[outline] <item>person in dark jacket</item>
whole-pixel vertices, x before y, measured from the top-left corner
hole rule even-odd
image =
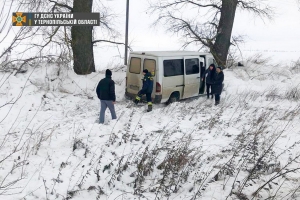
[[[203,73],[202,77],[202,81],[204,80],[205,76],[206,76],[206,84],[207,98],[209,98],[209,94],[211,94],[211,98],[213,98],[213,94],[211,93],[210,93],[212,89],[212,85],[214,80],[213,81],[216,71],[216,69],[214,64],[211,64],[207,70]],[[207,77],[206,75],[207,74]]]
[[[223,87],[224,75],[224,74],[221,67],[219,65],[216,69],[216,73],[214,77],[214,81],[212,87],[212,91],[215,96],[215,105],[218,105],[220,102],[220,96],[222,92]]]
[[[153,78],[151,73],[146,69],[143,71],[144,78],[142,79],[143,83],[142,89],[139,91],[134,101],[135,104],[139,104],[138,103],[141,99],[141,98],[144,94],[146,95],[146,99],[148,103],[148,107],[147,112],[153,111],[152,110],[152,101],[151,96],[153,88]]]
[[[115,89],[115,84],[111,77],[112,76],[112,72],[108,69],[106,71],[106,77],[101,80],[100,81],[97,86],[96,91],[97,95],[100,100],[101,106],[100,112],[100,116],[99,123],[104,123],[105,112],[107,107],[108,107],[111,113],[112,119],[116,119],[117,118],[114,106],[116,100]]]

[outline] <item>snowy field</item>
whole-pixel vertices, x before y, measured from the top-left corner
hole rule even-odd
[[[117,100],[116,107],[118,119],[113,121],[108,110],[106,114],[106,125],[98,125],[99,103],[95,91],[98,81],[104,77],[104,71],[85,76],[77,76],[72,71],[51,63],[47,63],[26,67],[25,74],[14,71],[0,72],[0,200],[23,200],[94,200],[98,199],[117,200],[142,199],[205,199],[229,200],[238,199],[300,199],[300,63],[274,66],[257,58],[247,63],[245,67],[237,67],[224,70],[225,78],[225,86],[220,105],[214,107],[214,101],[205,96],[181,101],[167,106],[162,104],[153,106],[153,112],[145,112],[147,105],[132,107],[131,102],[124,97],[126,68],[122,67],[112,69],[116,87]]]

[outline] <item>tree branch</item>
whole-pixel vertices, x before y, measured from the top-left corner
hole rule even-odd
[[[220,10],[222,8],[220,7],[215,4],[201,4],[197,3],[192,0],[180,0],[176,1],[172,3],[161,4],[158,6],[153,6],[159,9],[165,9],[170,7],[179,5],[180,4],[191,4],[196,6],[206,8],[204,7],[209,7],[216,8]]]
[[[172,16],[169,12],[169,17],[174,20],[176,20],[182,22],[183,24],[182,28],[186,28],[197,40],[206,46],[210,47],[209,46],[209,43],[208,43],[201,38],[195,31],[188,22],[180,18],[179,18]]]
[[[100,42],[104,42],[116,44],[126,45],[124,43],[111,41],[107,40],[95,40],[91,43],[95,44],[94,43]]]
[[[95,40],[91,42],[93,43],[91,44],[94,44],[100,42],[105,42],[114,44],[125,45],[124,43],[111,41],[107,40]],[[131,46],[127,46],[127,48],[130,48],[128,49],[133,50],[129,47]]]
[[[202,4],[196,3],[193,1],[189,0],[185,1],[187,2],[194,5],[201,7],[211,7],[216,8],[220,10],[221,10],[221,7],[220,7],[215,4],[208,4],[204,5]]]
[[[54,8],[57,6],[69,9],[72,13],[73,12],[73,8],[65,4],[62,4],[52,0],[49,0],[50,2],[55,4],[53,7],[52,11],[54,11]]]
[[[260,8],[260,6],[256,5],[258,4],[253,1],[247,2],[246,2],[243,0],[239,0],[238,3],[238,4],[241,8],[252,12],[256,14],[257,16],[262,17],[264,16],[270,19],[272,18],[271,13],[272,15],[272,8],[268,6],[267,6],[264,8]]]

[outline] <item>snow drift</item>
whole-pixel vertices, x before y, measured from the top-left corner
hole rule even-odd
[[[0,72],[0,198],[5,200],[26,199],[72,199],[76,200],[89,199],[244,199],[272,198],[281,199],[300,198],[299,184],[300,138],[300,106],[299,102],[300,92],[300,63],[289,66],[273,65],[253,59],[244,66],[225,70],[225,86],[220,106],[214,106],[213,100],[202,97],[194,98],[168,105],[154,105],[151,113],[145,113],[146,105],[139,107],[132,107],[131,102],[124,97],[125,77],[125,68],[121,66],[113,69],[113,78],[116,83],[117,105],[116,103],[117,120],[111,120],[109,111],[106,112],[106,125],[98,125],[99,103],[95,91],[98,81],[104,77],[104,71],[85,76],[77,76],[70,70],[58,66],[52,63],[45,63],[29,67],[22,74],[15,71]]]

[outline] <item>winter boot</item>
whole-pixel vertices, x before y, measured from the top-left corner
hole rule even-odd
[[[151,112],[152,110],[152,102],[148,102],[148,107],[147,112]]]
[[[135,104],[137,105],[139,102],[141,98],[138,96],[137,95],[134,101]]]
[[[220,102],[221,101],[215,101],[215,105],[218,105]]]

